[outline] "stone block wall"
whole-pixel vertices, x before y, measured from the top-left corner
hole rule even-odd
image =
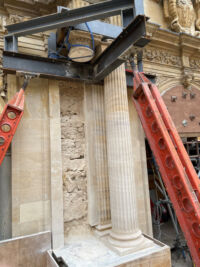
[[[26,92],[24,114],[12,142],[12,237],[36,233],[41,231],[50,230],[51,226],[50,202],[51,198],[50,185],[50,159],[49,155],[50,151],[49,140],[50,136],[49,125],[49,107],[48,80],[42,79],[37,79],[30,82],[29,86]],[[10,98],[19,88],[22,83],[22,79],[18,80],[14,75],[8,75],[8,91]]]

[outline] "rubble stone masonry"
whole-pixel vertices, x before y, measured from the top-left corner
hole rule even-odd
[[[65,233],[65,237],[72,228],[78,225],[85,225],[87,214],[87,178],[86,171],[85,148],[84,118],[83,106],[84,88],[82,83],[74,82],[60,82],[60,90],[61,112],[61,127],[62,149],[63,178],[64,202],[64,211]]]

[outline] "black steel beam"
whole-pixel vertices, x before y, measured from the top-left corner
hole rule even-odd
[[[18,42],[17,37],[13,36],[11,36],[9,37],[4,39],[4,50],[8,51],[17,52],[18,50]]]
[[[72,26],[86,22],[104,18],[115,15],[121,14],[122,10],[133,8],[134,4],[134,0],[111,0],[91,5],[76,9],[73,9],[68,11],[45,16],[33,19],[23,22],[7,26],[6,27],[8,31],[6,38],[10,36],[15,35],[16,37],[45,31],[63,27]]]
[[[17,72],[34,73],[38,75],[43,78],[52,79],[77,79],[85,81],[91,81],[93,77],[93,70],[91,64],[82,64],[69,61],[65,61],[54,59],[45,58],[36,56],[33,56],[5,51],[3,53],[3,70],[5,73],[16,74]]]
[[[38,57],[39,56],[33,56],[5,51],[4,50],[3,57],[3,68],[4,72],[11,73],[15,73],[19,71],[29,72],[38,74],[42,77],[49,78],[65,79],[67,78],[84,80],[87,81],[98,82],[102,80],[111,72],[123,63],[125,59],[121,57],[127,50],[133,46],[139,47],[143,47],[150,41],[146,36],[146,16],[138,16],[133,20],[113,42],[100,56],[93,64],[87,63],[77,63],[67,60],[62,60]],[[52,35],[49,41],[51,45],[50,44],[50,48],[55,49],[55,35]]]
[[[103,37],[110,38],[114,38],[114,39],[122,32],[123,28],[119,26],[108,23],[103,22],[99,20],[96,20],[88,22],[88,24],[90,28],[92,33],[95,34],[102,35]],[[73,27],[77,30],[87,31],[88,33],[88,29],[85,23],[80,24],[76,25]],[[57,9],[58,13],[64,12],[70,10],[69,8],[58,6]],[[126,11],[125,9],[124,13]],[[131,21],[133,19],[132,17]],[[132,9],[133,11],[133,8]]]
[[[134,11],[135,15],[134,13],[135,16],[141,15],[144,15],[144,0],[134,0]]]
[[[134,9],[132,9],[134,8],[122,11],[122,23],[123,27],[127,27],[132,21],[134,18]]]
[[[113,38],[113,39],[117,38],[118,35],[122,32],[123,28],[118,26],[103,22],[97,20],[95,21],[88,22],[88,24],[90,28],[92,33],[95,34],[101,35],[104,37],[109,38]],[[87,31],[88,33],[88,29],[85,24],[80,24],[75,26],[75,29],[85,31]]]
[[[97,60],[94,64],[94,80],[98,81],[102,79],[111,72],[117,67],[124,62],[123,61],[123,60],[119,58],[130,48],[134,45],[134,46],[139,47],[143,47],[150,41],[146,36],[146,19],[148,19],[144,16],[140,15],[135,18],[114,41],[102,54]]]

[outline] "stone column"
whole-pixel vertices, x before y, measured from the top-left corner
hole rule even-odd
[[[97,192],[98,210],[98,214],[99,222],[96,228],[98,230],[97,234],[105,234],[107,229],[111,228],[110,220],[111,222],[110,207],[109,185],[108,174],[107,156],[106,141],[106,132],[105,121],[104,98],[104,90],[103,86],[99,85],[94,85],[92,89],[93,114],[94,116],[94,144],[95,167],[95,171],[97,183]]]
[[[138,226],[136,192],[135,175],[137,175],[134,168],[133,154],[132,149],[130,124],[129,115],[127,91],[125,72],[125,67],[122,65],[105,78],[105,106],[106,122],[107,144],[108,167],[110,190],[112,229],[108,242],[112,248],[122,255],[137,251],[147,247],[151,245],[151,242],[144,238]]]
[[[83,7],[88,5],[88,3],[83,1],[84,0],[71,0],[71,2],[69,4],[69,8],[74,8],[72,9]]]
[[[84,94],[85,102],[84,104],[85,108],[85,122],[87,159],[88,161],[87,171],[88,181],[88,218],[90,225],[96,227],[95,233],[101,236],[106,234],[107,230],[111,228],[110,203],[109,192],[109,188],[108,171],[107,160],[106,137],[105,117],[104,102],[104,87],[101,85],[91,85],[85,84],[85,90]]]

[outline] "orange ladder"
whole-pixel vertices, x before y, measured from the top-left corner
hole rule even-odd
[[[27,73],[29,74],[24,74],[25,79],[22,88],[15,95],[6,105],[3,110],[3,111],[0,116],[0,165],[2,164],[3,160],[12,140],[19,124],[23,115],[24,110],[24,106],[25,94],[24,92],[27,86],[28,86],[29,80],[37,76],[38,75]]]
[[[196,266],[200,266],[200,206],[199,202],[200,196],[200,181],[196,173],[172,120],[156,85],[151,83],[142,72],[133,71],[134,77],[133,101],[139,116],[147,138],[157,162],[160,172],[180,225],[183,232],[192,256],[194,262]]]
[[[24,108],[24,90],[22,89],[21,88],[19,92],[15,94],[14,98],[6,104],[2,113],[0,117],[0,166],[3,161],[5,155],[13,138],[19,123],[22,117]]]

